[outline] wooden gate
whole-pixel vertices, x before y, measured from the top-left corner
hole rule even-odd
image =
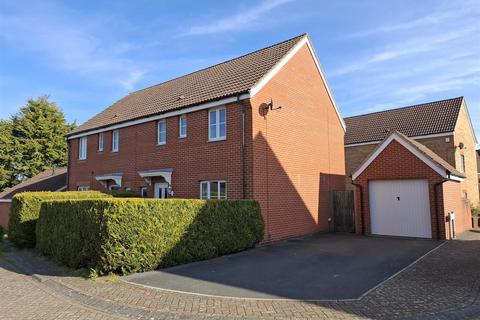
[[[333,209],[334,231],[337,232],[355,232],[354,201],[354,191],[333,191]]]

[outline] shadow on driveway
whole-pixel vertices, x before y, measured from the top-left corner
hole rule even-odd
[[[243,298],[262,298],[273,299],[277,298],[313,300],[355,299],[404,268],[441,244],[438,240],[399,239],[366,237],[346,234],[323,234],[298,239],[294,239],[206,261],[192,263],[180,266],[127,276],[123,279],[133,283],[171,290],[210,295]]]

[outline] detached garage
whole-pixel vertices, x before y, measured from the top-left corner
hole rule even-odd
[[[396,131],[388,135],[366,159],[353,174],[352,178],[357,188],[357,200],[356,223],[358,232],[370,235],[395,236],[420,238],[451,239],[457,234],[470,228],[471,224],[470,209],[467,201],[463,199],[459,182],[463,180],[465,176],[425,146]]]

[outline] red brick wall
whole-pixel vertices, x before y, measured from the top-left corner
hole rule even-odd
[[[443,194],[443,198],[445,225],[446,234],[448,239],[450,239],[450,225],[447,221],[447,217],[449,212],[455,212],[455,231],[456,235],[471,228],[471,218],[470,207],[467,201],[461,197],[462,184],[457,182],[452,181],[448,181],[442,185]]]
[[[167,118],[167,145],[156,146],[156,121],[120,129],[120,149],[118,153],[111,153],[111,132],[104,133],[104,152],[97,152],[97,135],[88,136],[88,160],[78,160],[78,138],[69,142],[69,189],[73,190],[80,185],[88,185],[93,189],[103,189],[102,185],[95,180],[94,176],[110,173],[124,173],[122,187],[128,187],[137,192],[141,186],[147,186],[146,182],[138,175],[138,171],[153,169],[173,168],[172,187],[176,198],[199,198],[199,181],[204,180],[226,180],[228,184],[228,198],[253,198],[259,201],[267,225],[265,241],[269,241],[321,231],[329,231],[329,226],[331,190],[344,190],[344,166],[343,129],[309,51],[305,45],[285,66],[253,99],[227,105],[227,141],[208,142],[208,109],[187,114],[188,124],[188,136],[184,139],[178,139],[178,117]],[[283,108],[264,117],[258,111],[271,97]],[[245,109],[245,161],[242,165],[242,109]],[[153,196],[153,187],[149,186],[149,195]]]
[[[344,131],[306,44],[257,95],[251,99],[253,123],[253,185],[254,197],[260,202],[265,219],[270,222],[265,235],[266,240],[274,240],[322,231],[329,231],[328,219],[331,215],[331,190],[345,190],[344,177],[345,171],[343,142]],[[270,111],[265,115],[261,110],[272,99],[282,109]]]
[[[430,209],[432,228],[432,238],[436,239],[438,236],[445,239],[445,225],[437,219],[438,216],[436,212],[444,212],[443,206],[442,187],[437,185],[437,203],[435,203],[435,184],[442,182],[443,178],[431,168],[396,141],[394,140],[389,144],[354,182],[362,186],[363,192],[363,210],[356,211],[356,229],[358,233],[362,233],[360,211],[363,212],[365,230],[365,234],[371,234],[369,195],[368,188],[368,184],[370,180],[414,179],[427,179],[428,183],[430,199]],[[437,233],[437,221],[440,226],[440,234]],[[441,217],[442,221],[445,218]]]
[[[0,202],[0,224],[4,229],[8,229],[9,214],[11,203],[9,202]]]
[[[88,185],[93,189],[101,190],[105,188],[93,177],[98,175],[123,172],[122,187],[129,187],[138,192],[141,186],[147,186],[149,195],[153,197],[153,185],[148,186],[144,179],[139,176],[138,171],[155,169],[172,168],[172,187],[175,197],[186,198],[199,198],[200,187],[199,182],[203,180],[226,180],[228,184],[227,194],[229,198],[242,198],[241,160],[240,156],[241,144],[241,108],[239,104],[233,103],[226,106],[227,112],[227,140],[208,143],[208,110],[203,110],[187,114],[188,128],[187,138],[179,138],[178,123],[178,116],[167,118],[167,141],[165,145],[157,145],[157,125],[155,121],[119,129],[119,152],[111,153],[111,132],[104,132],[104,152],[97,151],[98,135],[92,135],[88,136],[87,160],[78,160],[78,139],[74,139],[69,142],[69,190],[75,190],[78,185]]]

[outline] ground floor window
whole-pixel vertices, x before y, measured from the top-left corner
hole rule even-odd
[[[86,191],[90,190],[90,187],[88,186],[78,186],[77,189],[77,191]]]
[[[200,184],[200,198],[203,199],[226,199],[227,197],[227,185],[226,181],[223,181],[220,180],[216,181],[202,181]]]

